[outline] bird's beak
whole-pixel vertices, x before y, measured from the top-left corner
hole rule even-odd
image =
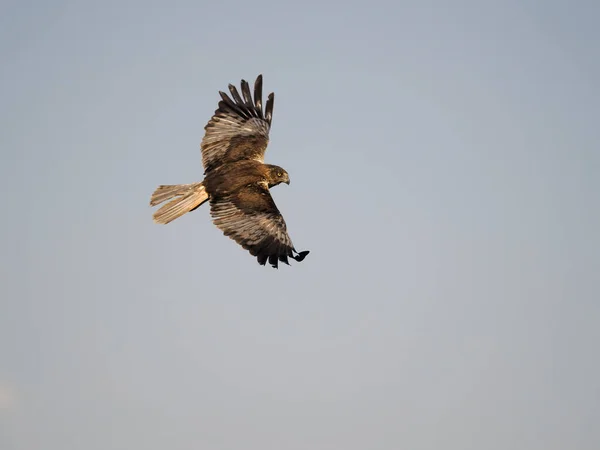
[[[288,185],[290,185],[290,180],[288,179],[284,182]]]

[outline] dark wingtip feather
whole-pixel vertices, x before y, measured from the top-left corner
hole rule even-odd
[[[298,262],[299,262],[303,261],[306,256],[311,252],[309,251],[301,251],[303,252],[299,252],[296,256],[293,256],[294,259]]]
[[[288,256],[287,254],[283,254],[279,256],[279,260],[287,265],[289,265]]]
[[[243,107],[244,106],[244,102],[241,97],[237,89],[233,84],[229,84],[228,87],[233,97],[233,98],[239,107]]]
[[[265,266],[268,260],[270,265],[274,268],[278,269],[278,262],[282,262],[289,266],[289,262],[288,257],[290,257],[296,261],[299,262],[303,261],[305,257],[309,254],[309,251],[296,252],[296,251],[290,249],[288,253],[284,254],[270,253],[268,250],[258,254],[257,259],[259,264]],[[298,254],[294,256],[294,252]]]
[[[263,253],[257,256],[257,259],[259,264],[264,266],[266,264],[268,257],[268,255]]]
[[[255,110],[248,82],[242,79],[241,84],[242,95],[244,100],[244,105],[249,113],[250,112],[253,116],[257,117],[259,116]]]
[[[271,126],[274,103],[274,93],[270,93],[267,99],[265,115],[265,119]]]
[[[260,118],[264,118],[262,108],[262,74],[259,74],[255,82],[254,87],[254,102],[255,106]]]
[[[242,79],[241,81],[241,85],[242,95],[246,104],[251,103],[251,96],[248,82],[246,80]]]
[[[223,101],[226,105],[229,108],[238,114],[245,118],[249,118],[251,116],[246,112],[239,106],[225,93],[221,91],[219,91],[219,93]],[[239,95],[236,90],[236,94],[237,94],[239,98]],[[233,94],[235,99],[235,96],[232,91],[232,93]]]

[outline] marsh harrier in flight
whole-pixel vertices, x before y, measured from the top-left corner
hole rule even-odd
[[[281,183],[290,184],[289,174],[279,166],[264,163],[264,155],[268,144],[274,103],[274,93],[269,94],[264,112],[262,105],[262,75],[259,75],[254,85],[254,99],[247,81],[241,80],[241,95],[233,84],[228,86],[233,99],[223,92],[219,92],[221,99],[215,112],[205,127],[205,133],[201,145],[202,160],[205,178],[202,182],[187,184],[159,186],[151,196],[150,205],[154,206],[169,201],[153,214],[154,221],[160,224],[166,224],[208,201],[214,224],[228,236],[257,258],[259,264],[265,265],[267,261],[276,269],[279,261],[289,264],[288,257],[300,262],[307,256],[308,251],[296,252],[287,231],[286,224],[271,195],[269,189]]]

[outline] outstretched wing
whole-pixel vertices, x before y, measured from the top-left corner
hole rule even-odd
[[[265,183],[249,184],[232,194],[221,198],[214,198],[210,200],[211,214],[214,223],[225,235],[230,237],[257,258],[259,264],[264,265],[268,261],[274,268],[278,268],[278,260],[289,265],[288,256],[301,262],[309,252],[305,251],[299,253],[295,251],[291,240],[287,232],[286,224],[271,196]]]
[[[255,80],[253,100],[248,83],[244,80],[241,81],[242,97],[232,83],[228,86],[233,99],[223,92],[219,92],[222,99],[218,104],[218,108],[205,127],[205,134],[201,143],[202,159],[205,173],[225,163],[233,162],[245,159],[254,159],[264,162],[264,154],[268,144],[274,101],[274,93],[270,94],[267,99],[266,108],[263,115],[262,100],[262,74]]]

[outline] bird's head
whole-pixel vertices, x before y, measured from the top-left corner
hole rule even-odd
[[[269,183],[270,187],[275,186],[281,183],[285,183],[289,185],[290,181],[289,174],[282,168],[277,166],[271,165],[269,173]]]

